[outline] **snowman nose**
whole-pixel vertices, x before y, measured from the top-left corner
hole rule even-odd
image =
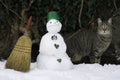
[[[57,24],[57,21],[55,21],[54,24]]]

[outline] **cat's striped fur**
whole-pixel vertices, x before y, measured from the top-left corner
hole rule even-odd
[[[94,38],[94,34],[95,34],[93,31],[89,30],[84,30],[80,31],[81,30],[78,31],[71,37],[67,40],[66,39],[67,51],[68,55],[70,56],[73,63],[79,63],[79,61],[80,61],[82,57],[89,55],[89,54],[91,51],[92,46],[92,42]]]
[[[91,63],[100,63],[101,56],[103,53],[109,46],[111,42],[112,36],[111,21],[111,20],[110,18],[107,22],[103,23],[100,18],[99,20],[98,18],[98,24],[97,31],[95,32],[92,30],[86,30],[78,31],[73,35],[75,36],[70,37],[67,41],[66,39],[67,48],[67,52],[70,57],[71,57],[72,61],[73,62],[75,63],[80,61],[82,57],[87,56],[91,57],[90,58]]]

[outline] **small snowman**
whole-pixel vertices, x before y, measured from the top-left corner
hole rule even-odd
[[[66,52],[66,45],[63,38],[58,32],[60,32],[60,31],[62,27],[62,25],[59,20],[59,16],[58,16],[57,12],[53,11],[50,11],[48,14],[47,19],[48,17],[47,21],[48,21],[46,25],[46,26],[48,33],[45,34],[42,38],[40,43],[39,54],[37,58],[37,67],[41,69],[45,69],[58,70],[66,70],[71,69],[73,65],[71,61]]]

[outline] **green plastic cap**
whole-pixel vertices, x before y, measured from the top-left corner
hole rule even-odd
[[[58,13],[54,11],[50,11],[47,16],[47,21],[52,20],[50,19],[55,19],[59,21],[60,17],[59,19]]]

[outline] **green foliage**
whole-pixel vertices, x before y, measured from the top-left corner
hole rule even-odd
[[[62,32],[68,31],[66,32],[75,31],[79,29],[79,27],[78,18],[81,6],[81,1],[83,0],[32,0],[34,1],[30,9],[27,13],[28,18],[31,14],[33,16],[33,20],[39,28],[39,32],[42,34],[44,34],[46,31],[45,27],[47,20],[47,13],[52,10],[54,10],[58,12],[61,18],[61,23],[62,21],[63,27]],[[115,6],[113,2],[114,0],[88,0],[84,0],[82,13],[81,18],[82,27],[88,27],[88,26],[90,22],[95,20],[96,18],[101,17],[105,18],[106,16],[110,17],[112,15],[108,15],[108,13],[111,14],[114,10],[115,12]],[[10,9],[17,13],[20,17],[21,16],[21,12],[24,7],[28,7],[31,0],[1,0],[7,7],[6,9],[3,5],[3,4],[0,3],[0,10],[1,8],[0,16],[0,21],[5,22],[12,20],[11,23],[15,21],[13,20],[18,20],[16,21],[20,22],[19,18],[14,13],[9,10]],[[119,4],[120,2],[119,0],[115,0],[115,2],[118,10],[120,8]]]

